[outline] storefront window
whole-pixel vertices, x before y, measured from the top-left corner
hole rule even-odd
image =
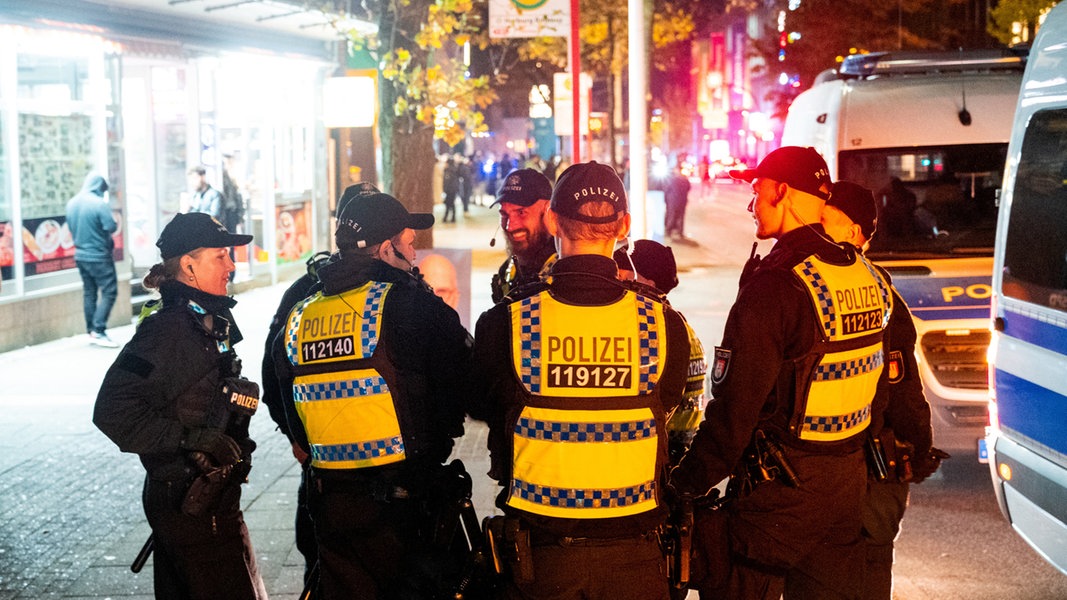
[[[12,223],[12,208],[11,199],[8,193],[8,182],[6,170],[7,159],[6,158],[2,123],[0,125],[0,280],[11,280],[14,276],[14,239]],[[8,294],[13,293],[13,286],[6,286],[0,285],[0,294]]]
[[[22,109],[18,115],[19,163],[23,233],[21,239],[26,276],[73,268],[73,242],[65,222],[65,208],[67,201],[79,191],[87,175],[95,168],[93,146],[94,139],[93,122],[81,102],[86,99],[89,68],[87,59],[22,54],[18,58],[18,98]]]

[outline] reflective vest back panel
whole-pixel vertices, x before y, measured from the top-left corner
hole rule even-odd
[[[515,373],[526,394],[523,408],[513,430],[513,468],[507,505],[542,516],[585,519],[629,516],[657,508],[656,483],[659,437],[663,427],[657,384],[667,352],[663,305],[629,290],[618,302],[605,306],[577,306],[559,302],[547,291],[509,305],[512,324],[512,359]]]
[[[376,367],[374,357],[383,321],[382,307],[392,284],[379,282],[369,282],[362,286],[335,296],[327,296],[319,292],[295,307],[290,313],[286,331],[286,349],[290,363],[294,366],[293,397],[310,445],[312,466],[328,469],[355,469],[399,462],[405,459],[405,446],[392,393],[387,382]]]
[[[871,407],[883,368],[884,358],[882,334],[887,325],[891,308],[891,294],[888,284],[861,255],[854,264],[845,266],[829,264],[812,255],[793,268],[793,274],[801,280],[813,305],[823,341],[813,351],[820,353],[810,374],[806,397],[798,398],[798,411],[793,425],[800,439],[815,442],[834,442],[847,439],[865,430],[870,423]]]

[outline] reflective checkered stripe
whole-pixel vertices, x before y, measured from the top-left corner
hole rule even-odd
[[[311,448],[312,466],[329,469],[355,469],[397,462],[405,459],[405,446],[390,389],[385,380],[373,369],[358,369],[337,372],[298,376],[293,386],[295,407],[303,425]]]
[[[382,306],[392,283],[369,282],[361,287],[332,296],[319,292],[297,304],[290,312],[285,331],[285,350],[291,365],[338,362],[371,356],[377,346],[382,319]]]
[[[835,442],[847,439],[865,430],[870,423],[871,407],[884,365],[882,332],[887,325],[891,306],[891,296],[883,278],[860,256],[852,265],[832,265],[812,256],[794,267],[794,274],[804,283],[824,336],[817,351],[822,352],[810,374],[811,381],[806,397],[797,399],[798,407],[794,417],[799,439],[816,442]]]
[[[825,336],[832,339],[837,336],[837,323],[835,306],[828,286],[810,258],[802,262],[795,268],[795,272],[806,285],[806,289],[812,297]]]
[[[883,366],[884,358],[884,352],[880,349],[875,353],[855,359],[851,359],[838,362],[823,362],[818,365],[815,372],[814,381],[830,381],[851,378],[869,373]]]
[[[656,487],[654,480],[638,486],[618,489],[565,489],[540,486],[513,479],[512,484],[513,494],[525,501],[541,507],[558,507],[566,509],[624,509],[630,506],[653,500]]]
[[[540,303],[541,295],[524,298],[520,303],[518,308],[519,330],[518,342],[520,346],[518,372],[520,380],[530,393],[539,394],[541,390],[540,378],[541,366]]]
[[[376,282],[370,283],[339,295],[316,294],[294,307],[290,314],[286,330],[286,350],[290,361],[294,366],[293,399],[311,447],[312,466],[325,469],[357,469],[399,462],[405,459],[405,444],[390,387],[382,375],[373,367],[382,321],[382,306],[391,284]]]
[[[540,408],[526,406],[513,429],[513,472],[507,505],[532,513],[551,517],[587,519],[627,516],[641,513],[656,507],[656,463],[658,447],[658,425],[649,408],[610,410],[573,410]]]
[[[662,326],[662,306],[655,303],[645,296],[637,295],[637,322],[639,334],[639,349],[641,369],[639,379],[639,393],[646,394],[652,389],[658,380],[659,368],[658,356],[660,341],[664,334],[657,329],[657,308],[659,308],[658,321]]]
[[[855,412],[847,415],[824,417],[809,416],[805,417],[804,425],[804,429],[811,432],[818,433],[832,434],[850,430],[869,421],[871,408],[869,405]]]
[[[660,361],[666,356],[666,329],[662,303],[628,291],[618,302],[604,306],[579,306],[560,303],[546,291],[509,304],[512,327],[512,357],[515,374],[524,389],[531,394],[555,397],[606,397],[650,394],[655,388],[661,373]]]

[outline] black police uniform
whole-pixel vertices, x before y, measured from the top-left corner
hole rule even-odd
[[[543,271],[550,267],[555,258],[555,250],[553,238],[548,237],[547,241],[533,253],[532,264],[541,266],[535,271],[523,269],[514,255],[508,257],[500,266],[497,273],[493,276],[491,286],[491,298],[494,304],[501,302],[510,292],[523,286],[538,282]]]
[[[299,344],[299,335],[289,324],[276,339],[273,350],[291,435],[312,456],[309,501],[318,547],[321,597],[326,599],[428,597],[439,592],[437,586],[446,576],[439,571],[459,567],[445,564],[454,558],[431,541],[436,502],[445,492],[436,488],[455,438],[463,434],[462,385],[468,375],[471,341],[457,314],[413,275],[366,256],[349,256],[318,269],[323,292],[310,298],[330,300],[369,284],[392,284],[375,316],[380,326],[373,356],[392,397],[391,406],[396,415],[405,458],[399,462],[355,468],[323,468],[327,455],[309,445],[307,428],[293,399],[295,382],[309,371],[291,363],[287,349]],[[310,368],[324,375],[353,368],[342,361]],[[294,313],[308,305],[300,303]],[[360,343],[358,328],[354,342]]]
[[[192,517],[180,508],[193,480],[202,473],[191,450],[210,452],[208,448],[189,448],[190,439],[211,439],[210,432],[225,432],[240,446],[240,458],[248,467],[255,444],[248,436],[248,418],[231,414],[220,392],[224,378],[239,375],[240,366],[232,346],[242,339],[230,312],[236,301],[228,297],[211,295],[172,280],[161,284],[162,308],[145,318],[104,377],[95,406],[93,423],[125,452],[138,453],[147,472],[143,494],[144,508],[155,539],[153,573],[156,598],[218,598],[253,599],[266,597],[247,530],[240,508],[240,481],[233,481],[211,511]]]
[[[510,596],[525,598],[667,598],[668,590],[664,559],[655,534],[667,515],[663,496],[667,461],[666,417],[684,400],[690,356],[687,325],[677,313],[651,296],[637,295],[647,307],[662,306],[663,326],[665,355],[659,355],[659,378],[648,398],[658,394],[658,406],[651,407],[653,426],[633,432],[631,440],[655,433],[655,472],[646,497],[648,509],[627,515],[616,515],[625,499],[594,501],[595,490],[577,489],[574,494],[557,494],[548,487],[531,491],[516,482],[530,465],[517,467],[512,458],[524,430],[533,444],[552,441],[552,434],[536,435],[536,430],[558,430],[548,418],[543,427],[523,411],[580,410],[585,407],[619,408],[620,398],[596,398],[531,396],[516,370],[513,355],[514,344],[530,336],[513,332],[513,314],[534,300],[578,307],[606,307],[621,303],[633,293],[618,277],[613,259],[591,254],[559,259],[551,268],[550,283],[524,287],[479,317],[476,332],[472,388],[468,413],[490,425],[491,476],[505,487],[496,502],[506,514],[505,528],[529,541],[517,543],[529,557],[512,556]],[[613,423],[560,423],[556,440],[575,435],[588,442],[581,432],[612,437]],[[573,514],[568,507],[578,503],[601,513],[596,519],[546,515],[538,503]],[[621,335],[620,323],[603,323],[600,334]],[[552,378],[551,355],[545,352],[541,378]],[[622,406],[633,408],[648,400],[636,395],[623,400]],[[523,581],[521,562],[529,566],[532,558],[532,581]],[[590,465],[565,462],[564,471],[586,468]],[[573,444],[597,453],[604,444]],[[609,487],[587,482],[573,482],[579,488]],[[614,477],[616,469],[600,469]]]
[[[285,410],[285,398],[278,380],[276,367],[272,352],[275,339],[281,331],[292,308],[296,303],[310,296],[319,284],[317,270],[333,257],[324,252],[309,260],[307,272],[291,284],[284,292],[268,329],[261,366],[262,386],[262,401],[267,407],[272,420],[292,445],[294,437],[290,432]],[[295,519],[295,535],[297,548],[305,558],[305,580],[309,577],[317,559],[317,551],[312,523],[307,505],[307,477],[309,464],[302,465],[301,481],[297,494],[297,509]]]
[[[791,269],[813,256],[830,265],[853,265],[858,259],[855,249],[832,243],[819,224],[786,232],[754,271],[748,267],[725,327],[722,346],[715,349],[711,370],[712,398],[691,448],[671,477],[672,486],[680,493],[700,494],[732,475],[730,493],[733,497],[724,510],[698,516],[696,569],[702,572],[694,583],[703,598],[776,598],[789,586],[789,597],[848,597],[856,593],[862,553],[860,543],[860,512],[866,488],[866,466],[862,447],[866,436],[862,431],[831,443],[802,440],[790,426],[796,422],[796,397],[808,389],[810,375],[802,370],[802,361],[811,356],[823,338],[823,320],[817,320],[811,296]],[[761,456],[767,458],[767,448],[777,447],[798,481],[790,482],[784,468],[765,461],[764,466],[780,468],[778,477],[739,491],[757,435],[762,435]],[[880,373],[872,398],[857,399],[870,404],[870,422],[879,422],[878,412],[884,407],[885,375]],[[889,295],[887,285],[870,283],[879,289],[883,308]]]
[[[911,472],[902,479],[897,469],[889,465],[886,480],[881,480],[872,472],[868,479],[868,489],[862,512],[865,555],[862,598],[866,600],[890,600],[892,593],[893,548],[908,501],[909,481],[918,482],[936,471],[939,461],[931,458],[932,436],[930,407],[924,395],[914,351],[917,335],[910,311],[904,301],[893,287],[893,310],[890,318],[887,341],[887,361],[888,395],[882,425],[872,424],[872,434],[877,433],[882,445],[894,445],[893,438],[911,446]],[[900,451],[895,454],[897,461],[903,459]],[[891,431],[892,437],[887,436],[885,430]]]

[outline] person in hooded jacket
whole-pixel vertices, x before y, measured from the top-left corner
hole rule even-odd
[[[240,377],[240,362],[233,348],[242,338],[231,311],[237,302],[226,294],[229,274],[234,268],[228,247],[250,243],[252,236],[232,234],[206,213],[177,214],[156,241],[164,261],[153,266],[144,281],[146,288],[159,290],[162,299],[144,319],[105,375],[94,406],[93,423],[123,451],[138,454],[146,472],[142,503],[154,539],[153,579],[156,599],[225,599],[256,600],[267,597],[240,507],[241,486],[250,468],[255,443],[249,438],[248,421],[258,402],[258,386]]]
[[[118,289],[116,270],[113,257],[114,241],[112,235],[117,231],[117,225],[105,195],[108,190],[108,184],[104,176],[91,172],[86,178],[80,191],[66,205],[66,220],[75,246],[75,261],[83,283],[83,309],[87,332],[92,345],[113,348],[119,346],[106,333],[109,316],[116,301]]]

